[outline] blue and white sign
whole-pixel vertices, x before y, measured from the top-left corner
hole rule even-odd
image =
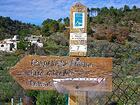
[[[81,12],[73,12],[73,28],[84,28],[85,22],[85,13]]]

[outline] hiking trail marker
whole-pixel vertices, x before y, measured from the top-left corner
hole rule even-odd
[[[69,52],[69,55],[72,56],[86,56],[87,50],[87,8],[83,5],[80,3],[76,3],[75,5],[71,7],[70,16],[70,42],[69,47],[70,45],[69,50],[70,48]]]

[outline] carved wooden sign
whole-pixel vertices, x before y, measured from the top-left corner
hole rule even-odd
[[[89,81],[90,84],[91,81],[100,82],[101,80],[100,81],[96,79],[96,77],[105,79],[103,80],[106,81],[107,81],[103,91],[111,91],[112,89],[112,81],[108,82],[108,80],[107,78],[110,77],[112,69],[112,58],[98,58],[80,57],[81,58],[75,57],[69,57],[49,56],[40,56],[34,55],[36,56],[31,55],[27,55],[29,56],[26,56],[13,67],[10,69],[10,73],[13,77],[24,89],[33,90],[50,90],[55,89],[55,85],[58,81],[65,86],[69,83],[70,87],[74,87],[78,82],[80,87],[80,81]],[[88,83],[84,82],[81,84],[83,87],[83,90]],[[109,79],[110,81],[111,79],[111,78]],[[73,85],[72,83],[73,80]],[[84,85],[85,83],[85,86],[83,86]]]

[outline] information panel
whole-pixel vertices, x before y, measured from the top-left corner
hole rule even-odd
[[[87,33],[70,33],[70,39],[69,50],[70,56],[86,56],[87,50]]]
[[[70,40],[87,40],[87,33],[70,33]]]
[[[73,27],[76,28],[84,28],[85,24],[85,13],[79,12],[73,12]]]
[[[87,52],[87,45],[71,45],[70,48],[70,52]]]
[[[79,33],[79,32],[83,33],[87,33],[87,8],[83,5],[80,3],[76,3],[75,5],[71,7],[70,16],[70,33]]]

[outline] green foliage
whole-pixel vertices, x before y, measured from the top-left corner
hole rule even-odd
[[[10,97],[16,96],[19,91],[20,93],[20,89],[22,89],[17,85],[9,74],[9,72],[8,72],[10,67],[14,66],[17,62],[18,60],[19,62],[19,57],[14,54],[2,53],[0,53],[0,67],[4,68],[2,69],[0,69],[0,100],[6,101],[4,100],[8,99],[12,98]]]
[[[19,30],[18,34],[20,37],[24,37],[28,35],[28,34],[32,34],[31,33],[29,29],[22,29],[24,30]]]
[[[65,25],[68,26],[69,26],[70,19],[68,18],[70,17],[67,17],[63,19]]]
[[[33,97],[37,97],[37,96],[39,92],[40,91],[26,91],[26,96]]]
[[[39,105],[66,105],[66,100],[64,95],[60,94],[55,91],[43,91],[39,92],[39,94],[37,96],[37,100],[36,104]]]
[[[128,5],[125,5],[124,8],[124,12],[130,11],[130,9]]]
[[[63,19],[61,18],[57,20],[58,21],[51,19],[46,19],[42,24],[42,34],[45,36],[49,36],[53,33],[59,32],[63,32],[65,30],[65,26],[69,26],[69,18],[68,17]]]
[[[63,32],[65,29],[65,25],[63,23],[59,23],[59,32]]]
[[[31,35],[34,31],[40,29],[38,28],[39,27],[32,24],[23,23],[19,21],[15,20],[13,20],[9,17],[4,17],[0,16],[0,40],[7,38],[11,38],[15,35],[21,34],[19,35],[24,36],[25,36],[25,35],[30,33]],[[35,33],[34,33],[35,35],[37,34]],[[31,30],[35,30],[33,31]]]
[[[140,9],[135,6],[134,5],[132,9],[128,6],[126,4],[123,8],[119,8],[119,9],[112,7],[109,8],[105,7],[101,8],[98,12],[98,15],[94,17],[90,16],[90,20],[88,24],[88,35],[89,33],[91,37],[92,35],[94,39],[105,40],[112,41],[110,42],[115,42],[119,43],[124,44],[126,40],[132,40],[130,34],[133,33],[140,32],[139,30],[140,20]],[[92,8],[88,11],[91,12],[96,11],[97,13],[97,8]]]
[[[88,34],[91,34],[92,33],[91,24],[91,17],[88,17],[87,20],[87,30]]]
[[[69,42],[67,37],[64,36],[64,34],[58,32],[58,33],[51,34],[46,40],[46,42],[44,42],[44,47],[47,53],[48,56],[48,54],[51,55],[66,55],[64,56],[68,55],[68,42]]]
[[[28,42],[24,40],[19,40],[21,41],[17,44],[17,48],[22,50],[26,50],[29,44]]]
[[[49,36],[50,33],[57,32],[59,29],[59,24],[56,20],[50,19],[45,20],[42,24],[43,25],[42,28],[42,32],[47,36]]]
[[[93,14],[95,10],[97,10],[95,11],[99,14],[95,17],[93,17],[93,20],[95,23],[104,24],[102,23],[107,24],[117,24],[121,23],[125,20],[129,21],[131,20],[135,20],[133,21],[140,22],[138,21],[139,19],[138,13],[139,15],[140,13],[139,7],[138,9],[136,6],[133,6],[133,7],[131,10],[129,6],[125,5],[123,8],[119,8],[119,9],[113,7],[113,6],[109,8],[105,7],[102,8],[97,11],[98,8],[92,8],[88,10],[92,13],[90,14]],[[134,15],[131,15],[132,14]]]
[[[103,20],[102,16],[98,16],[94,18],[94,21],[97,23],[102,24],[104,19]]]

